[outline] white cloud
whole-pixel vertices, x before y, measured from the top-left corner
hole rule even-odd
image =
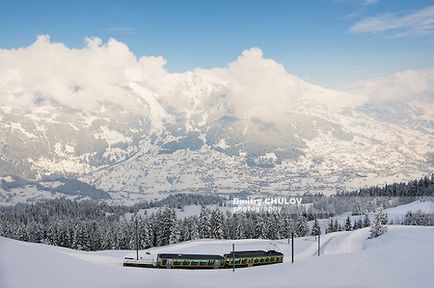
[[[161,57],[148,56],[137,59],[125,44],[112,39],[105,43],[97,38],[87,38],[85,47],[78,49],[70,49],[63,44],[50,41],[49,36],[39,36],[34,44],[26,48],[14,49],[0,49],[0,105],[29,107],[51,101],[66,106],[84,110],[94,110],[104,103],[111,103],[140,113],[148,105],[156,113],[162,109],[156,104],[173,109],[182,114],[196,108],[200,105],[209,107],[222,100],[228,112],[240,117],[257,117],[265,120],[277,117],[282,114],[294,111],[308,84],[286,72],[285,68],[274,60],[264,58],[261,50],[257,48],[245,50],[236,60],[224,68],[200,69],[183,73],[168,73],[164,67],[166,60]],[[139,93],[137,87],[143,88]],[[223,98],[215,99],[223,94]]]
[[[304,82],[288,74],[283,66],[271,59],[264,58],[261,49],[257,48],[253,48],[243,51],[237,60],[229,64],[227,68],[210,70],[203,70],[198,74],[212,74],[220,83],[224,83],[228,90],[228,100],[235,115],[244,118],[249,118],[254,117],[268,121],[288,112],[294,111],[298,105],[298,101],[301,96],[301,87]]]
[[[151,74],[158,70],[160,74],[165,61],[158,57],[151,57],[143,58],[138,61],[126,45],[113,39],[109,39],[104,45],[101,40],[97,38],[86,39],[86,47],[79,49],[71,49],[60,43],[51,42],[48,36],[39,36],[34,44],[28,47],[17,49],[0,49],[0,101],[3,105],[18,106],[29,106],[46,101],[54,101],[63,105],[75,108],[91,110],[106,102],[122,106],[131,109],[137,109],[137,101],[132,97],[128,97],[127,76],[131,70],[142,70],[141,77],[146,80],[147,74]]]
[[[400,101],[405,102],[416,100],[420,100],[428,102],[434,102],[434,69],[428,69],[426,70],[408,70],[397,73],[391,76],[379,77],[360,81],[348,89],[351,93],[362,95],[367,103],[388,103]]]
[[[312,85],[288,73],[282,65],[271,59],[266,59],[259,47],[246,50],[234,61],[226,67],[209,69],[197,69],[183,73],[170,73],[165,70],[166,61],[163,57],[147,56],[137,59],[125,44],[112,39],[105,43],[97,38],[88,38],[83,48],[73,49],[67,47],[63,44],[50,41],[49,36],[39,36],[35,43],[26,48],[12,49],[0,49],[0,105],[29,108],[51,102],[82,110],[93,111],[108,103],[128,109],[136,113],[145,113],[156,123],[160,123],[174,112],[187,115],[211,113],[215,119],[223,114],[230,114],[242,118],[258,118],[265,121],[281,121],[288,114],[310,105],[325,106],[338,109],[367,102],[400,100],[417,95],[431,97],[434,90],[434,70],[418,71],[406,71],[390,77],[369,80],[359,83],[352,91],[353,95]],[[364,99],[360,99],[359,95],[363,95]]]
[[[351,32],[358,33],[390,33],[391,36],[395,37],[399,37],[434,33],[434,6],[430,6],[410,13],[403,14],[389,13],[376,16],[368,17],[353,25],[350,29]]]

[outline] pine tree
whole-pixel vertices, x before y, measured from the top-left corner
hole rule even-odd
[[[334,224],[334,229],[335,233],[337,231],[342,231],[342,227],[341,226],[338,222],[337,219],[335,219]]]
[[[90,251],[91,246],[90,243],[88,231],[86,231],[86,228],[84,224],[77,224],[73,238],[73,241],[72,246],[74,249],[81,250]]]
[[[174,244],[179,243],[180,239],[180,233],[181,235],[179,228],[179,223],[176,221],[175,221],[171,230],[170,236],[169,239],[169,244]]]
[[[50,225],[47,230],[46,229],[45,236],[43,242],[43,243],[51,245],[57,245],[56,239],[57,240],[55,227],[52,226],[54,225]],[[75,249],[78,249],[74,247],[72,247]]]
[[[409,211],[407,212],[404,219],[404,224],[407,225],[414,225],[429,226],[434,225],[434,215],[425,213],[421,210],[419,210],[415,212]]]
[[[58,221],[60,222],[56,222],[56,232],[57,230],[56,241],[57,245],[63,247],[71,247],[72,245],[69,231],[69,227],[67,225],[65,221]],[[96,250],[98,249],[94,249],[92,250]]]
[[[149,248],[153,246],[152,239],[152,229],[150,225],[149,219],[146,216],[145,218],[140,220],[139,229],[139,236],[141,245],[141,249],[145,249]]]
[[[387,225],[386,227],[387,221],[387,215],[382,206],[383,205],[380,205],[375,216],[375,221],[373,226],[372,226],[370,230],[370,234],[369,238],[375,238],[383,234],[387,231]]]
[[[223,225],[224,217],[222,212],[217,208],[212,212],[210,221],[211,237],[214,239],[223,239]]]
[[[176,220],[176,214],[174,209],[172,208],[166,208],[163,212],[158,214],[157,218],[158,220],[158,228],[156,238],[157,236],[157,246],[159,246],[166,245],[170,243],[170,239],[173,227],[175,226]]]
[[[264,219],[262,215],[262,214],[258,216],[257,219],[255,227],[255,238],[260,239],[265,239],[266,237],[265,226]]]
[[[197,216],[193,216],[190,223],[191,224],[191,228],[190,233],[191,240],[199,239],[199,233],[198,220]]]
[[[117,241],[116,246],[118,246],[118,249],[128,249],[131,247],[132,237],[133,232],[132,231],[132,226],[129,222],[125,221],[127,222],[118,225],[117,229],[116,238]]]
[[[265,227],[267,235],[267,239],[274,239],[272,240],[278,239],[280,238],[278,220],[279,222],[279,215],[276,213],[275,213],[268,215],[268,217],[266,219],[266,225]],[[238,239],[244,239],[244,237],[240,238]],[[243,220],[244,218],[245,217],[241,218]]]
[[[200,213],[199,218],[199,237],[203,239],[204,238],[210,238],[211,236],[211,231],[209,217],[209,209],[203,206]]]
[[[88,229],[90,245],[90,249],[93,251],[96,251],[101,249],[101,243],[102,241],[99,229],[97,224],[96,221],[92,221],[92,222]],[[63,234],[63,228],[61,228]],[[67,241],[65,236],[64,240],[65,239]]]
[[[335,221],[331,218],[327,228],[327,233],[329,233],[336,232],[334,222]]]
[[[235,213],[232,218],[233,225],[234,229],[234,233],[233,238],[236,239],[243,239],[244,237],[244,229],[242,221],[243,217],[239,216],[241,215],[237,213]]]
[[[316,236],[320,235],[321,230],[317,219],[315,219],[313,227],[312,226],[311,236]]]
[[[16,236],[15,239],[22,241],[28,241],[28,236],[26,228],[24,224],[19,224],[15,232]]]
[[[363,221],[360,217],[357,221],[356,220],[354,225],[355,229],[359,229],[363,228]]]
[[[292,219],[291,219],[288,224],[288,225],[287,229],[288,227],[287,238],[293,237],[292,236],[293,232],[295,235],[296,231],[296,226],[295,228],[296,224],[295,221]]]
[[[362,214],[361,211],[360,203],[358,202],[356,202],[353,204],[352,215],[360,215]]]
[[[351,220],[349,216],[347,216],[345,224],[345,231],[351,231],[353,227],[352,228]]]
[[[369,227],[371,225],[370,220],[368,214],[365,214],[364,217],[363,223],[363,227]]]
[[[44,237],[44,232],[41,224],[38,223],[34,221],[31,221],[26,227],[28,237],[28,241],[35,243],[41,243]],[[69,246],[64,246],[67,247],[71,247]]]
[[[102,239],[101,248],[101,249],[106,250],[115,249],[114,245],[112,245],[114,236],[113,237],[113,233],[112,229],[108,228]]]
[[[299,237],[303,237],[308,235],[308,230],[309,232],[307,220],[306,216],[300,215],[297,217],[296,232],[297,236]]]

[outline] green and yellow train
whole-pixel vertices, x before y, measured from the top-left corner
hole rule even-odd
[[[155,266],[159,268],[186,269],[207,269],[238,268],[249,267],[263,265],[282,263],[284,255],[282,253],[272,250],[267,251],[259,250],[252,251],[237,251],[222,255],[202,254],[158,254],[156,261]]]

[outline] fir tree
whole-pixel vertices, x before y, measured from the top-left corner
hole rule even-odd
[[[211,231],[209,217],[209,209],[203,206],[200,213],[199,220],[199,237],[202,238],[210,238],[211,236]]]
[[[336,232],[336,228],[335,227],[333,218],[330,218],[330,221],[327,228],[327,233],[329,233]]]
[[[181,236],[180,238],[180,234],[181,234],[179,229],[179,225],[177,221],[175,221],[172,228],[169,239],[169,244],[174,244],[179,243]]]
[[[77,224],[73,238],[73,242],[72,245],[74,249],[81,250],[90,251],[91,246],[90,244],[89,235],[84,224]]]
[[[255,238],[260,239],[266,239],[266,235],[264,219],[263,219],[262,215],[259,215],[259,217],[257,217],[257,219],[255,227]]]
[[[345,231],[351,231],[353,227],[352,228],[351,220],[349,216],[347,216],[345,224]]]
[[[363,221],[360,217],[358,220],[355,220],[354,227],[354,229],[359,229],[363,228]]]
[[[342,231],[342,227],[341,226],[338,222],[337,219],[335,219],[334,224],[335,233],[337,231]]]
[[[313,227],[312,226],[311,236],[316,236],[320,235],[321,230],[317,219],[315,219]]]
[[[309,230],[308,228],[307,219],[305,216],[301,215],[300,214],[297,218],[296,233],[298,237],[302,237],[307,236]]]
[[[146,249],[152,247],[152,229],[149,222],[148,218],[145,217],[145,218],[140,221],[140,225],[139,232],[140,241],[142,249]]]
[[[375,216],[375,221],[373,226],[372,226],[370,230],[370,234],[369,238],[375,238],[383,234],[387,231],[387,225],[386,227],[387,221],[387,215],[382,206],[380,205]]]
[[[223,227],[224,217],[222,212],[217,208],[212,212],[210,221],[211,237],[215,239],[223,239],[224,234]]]
[[[191,220],[190,225],[191,223],[190,238],[192,240],[199,239],[199,235],[200,235],[198,227],[198,220],[197,216],[194,215]]]
[[[363,227],[369,227],[371,225],[370,220],[368,214],[365,214],[364,216],[363,223]]]
[[[113,239],[114,238],[112,229],[108,229],[104,235],[104,236],[102,239],[101,247],[104,251],[105,250],[115,249],[115,246],[111,244],[114,242]]]

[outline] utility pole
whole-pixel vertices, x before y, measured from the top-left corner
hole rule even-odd
[[[232,246],[233,260],[232,258],[233,262],[233,272],[235,272],[235,246],[234,242]]]
[[[318,256],[320,256],[320,237],[321,233],[319,230],[318,239]]]
[[[291,234],[291,238],[292,248],[291,246],[292,252],[292,263],[294,263],[294,232],[292,232]]]
[[[139,260],[139,249],[138,228],[138,220],[136,215],[135,222],[135,233],[136,239],[135,243],[136,249],[136,260]]]

